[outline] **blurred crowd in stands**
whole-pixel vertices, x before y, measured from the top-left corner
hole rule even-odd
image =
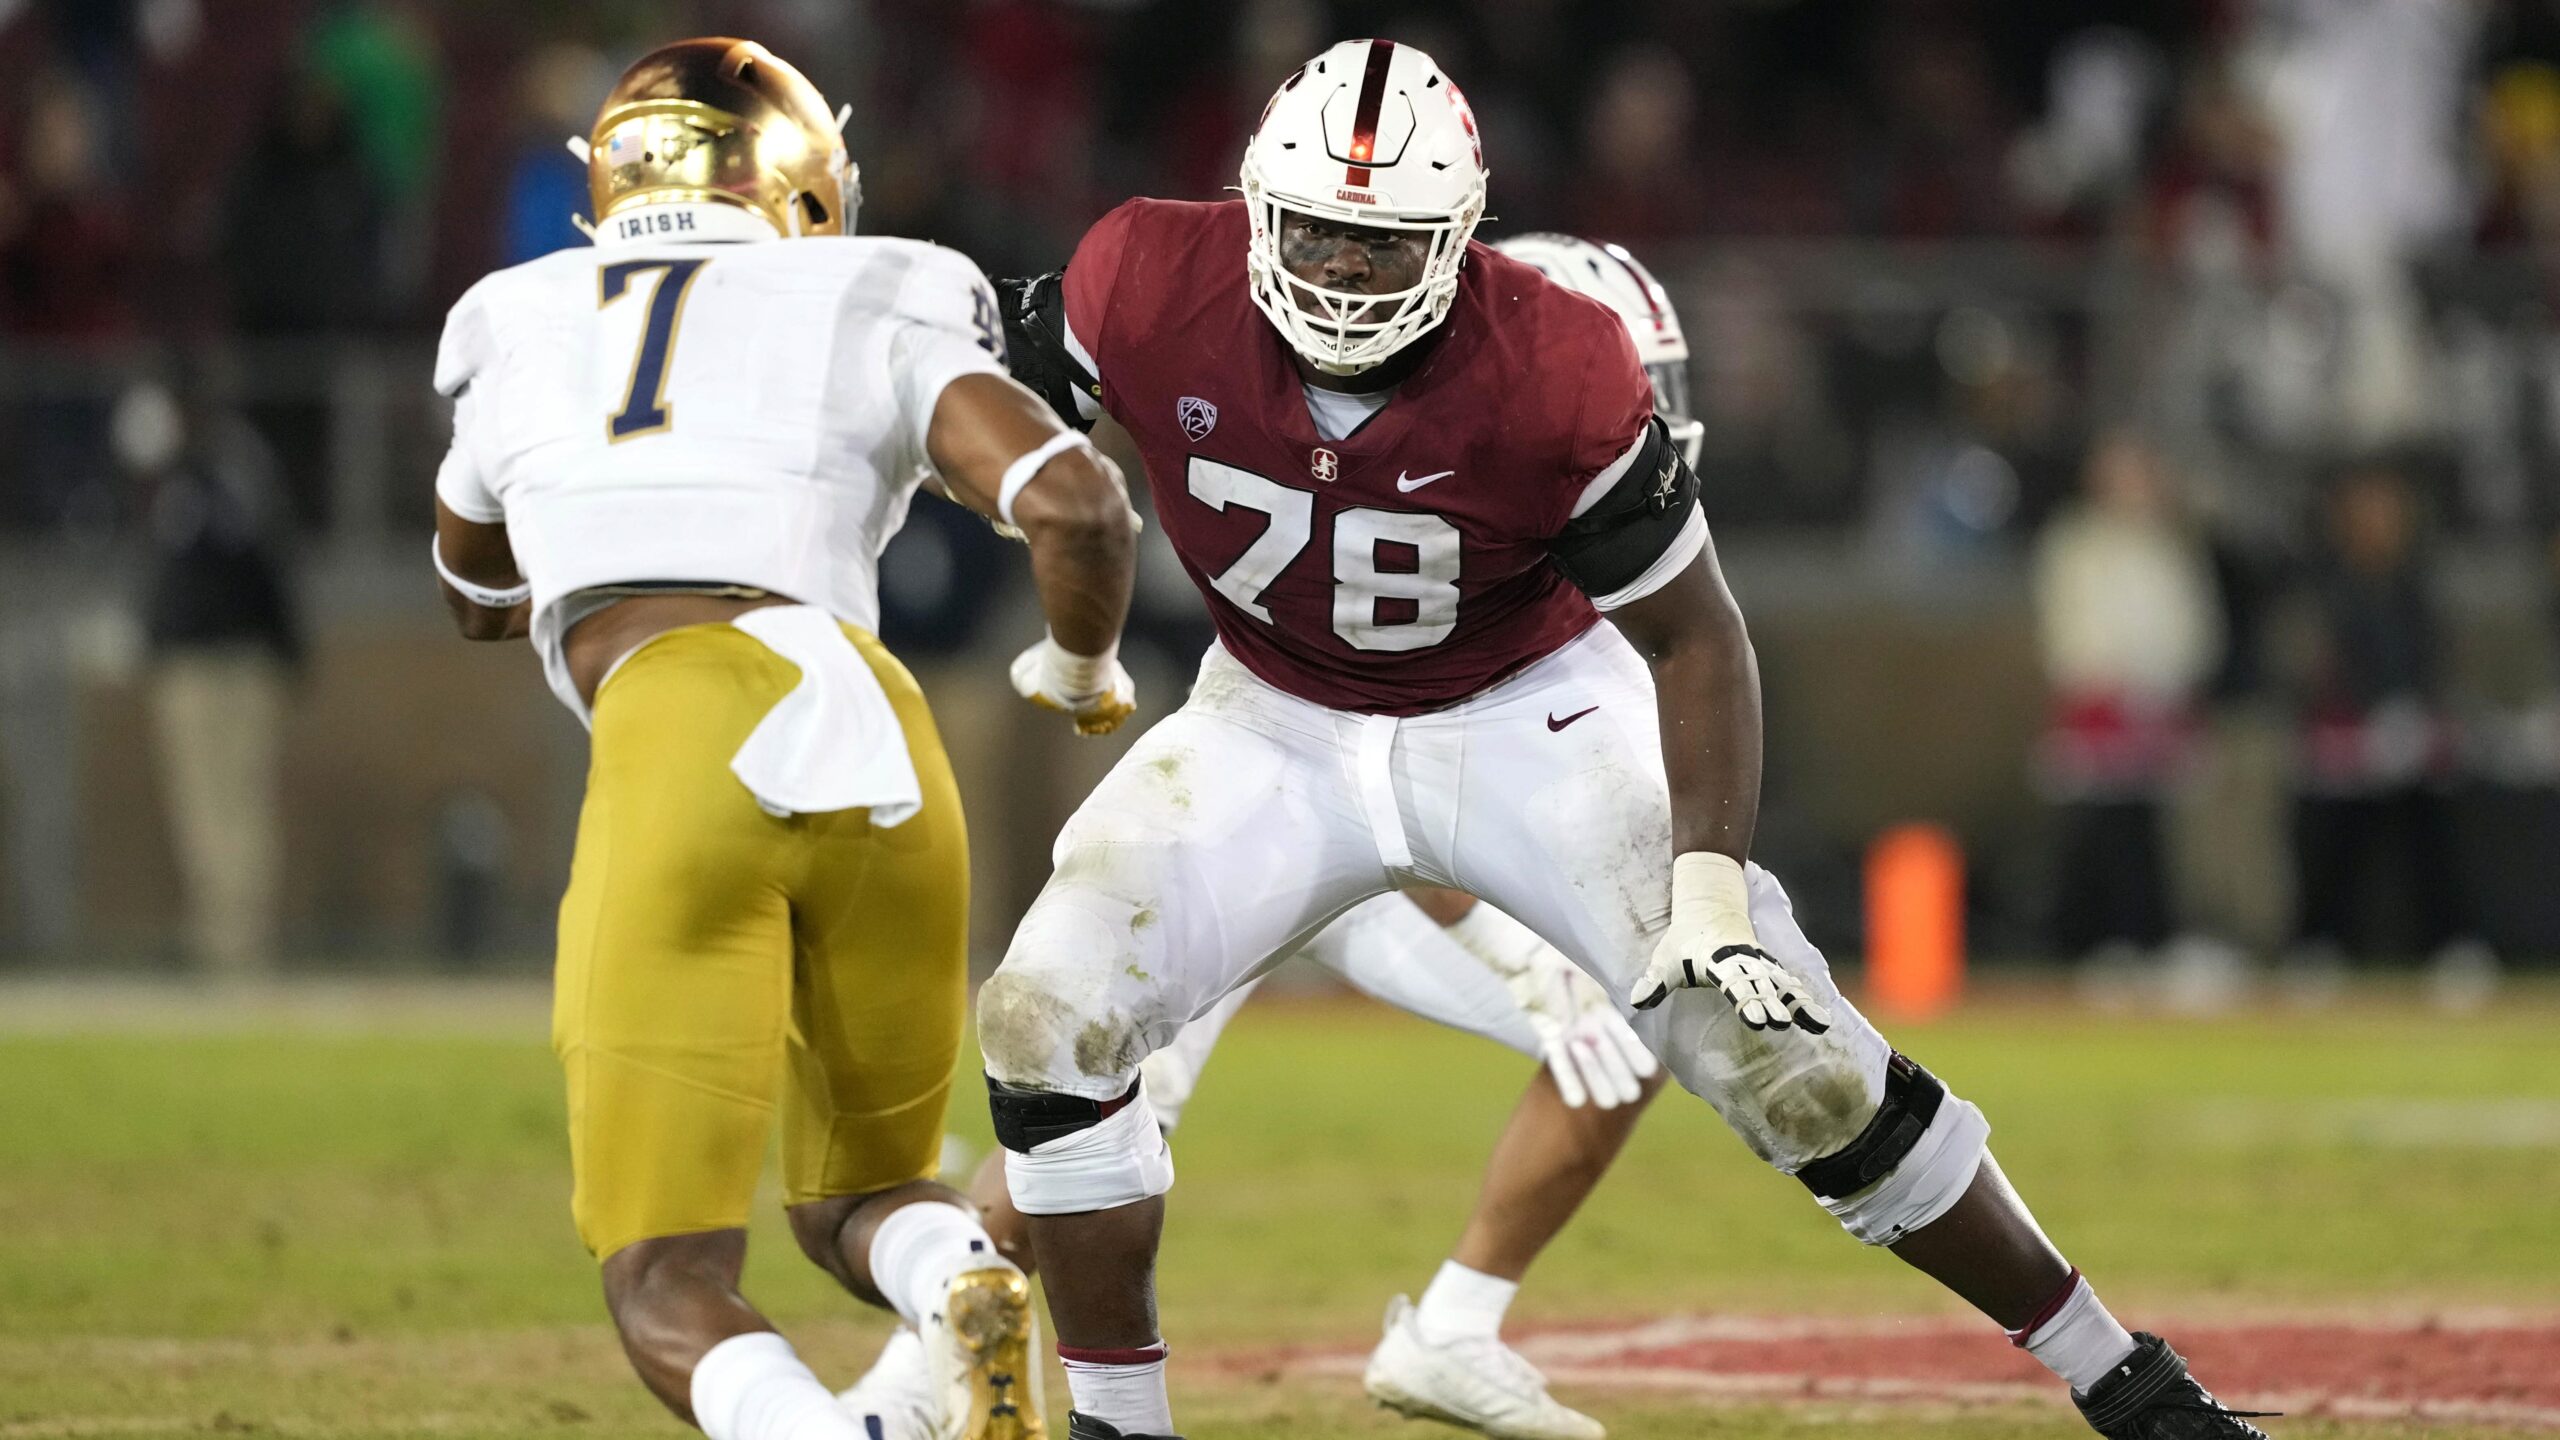
[[[2555,652],[2466,674],[2450,661],[2446,548],[2507,557],[2537,595],[2560,584],[2560,0],[709,0],[0,0],[0,489],[0,540],[85,527],[138,537],[151,556],[150,639],[186,694],[162,702],[172,737],[206,706],[255,707],[192,663],[219,654],[272,698],[300,652],[290,537],[331,528],[334,346],[423,344],[449,301],[484,271],[580,241],[585,174],[563,149],[627,59],[670,35],[723,31],[762,38],[851,105],[868,231],[941,239],[1000,275],[1057,265],[1089,220],[1126,195],[1219,196],[1266,93],[1331,39],[1378,32],[1427,47],[1469,91],[1493,173],[1493,233],[1552,228],[1628,243],[1665,275],[1688,326],[1716,523],[1732,532],[1846,537],[1882,572],[1944,576],[2028,558],[2053,717],[2033,770],[2059,821],[2051,944],[2107,968],[2163,953],[2209,998],[2238,953],[2289,953],[2310,974],[2344,951],[2435,955],[2450,975],[2477,972],[2492,924],[2465,897],[2450,793],[2462,782],[2553,784],[2560,744],[2546,715]],[[984,529],[923,506],[887,571],[893,630],[927,657],[975,640]],[[1198,644],[1197,610],[1173,583],[1150,604],[1168,654]]]

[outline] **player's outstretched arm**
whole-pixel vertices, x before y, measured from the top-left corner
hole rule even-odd
[[[1049,627],[1049,637],[1017,664],[1017,686],[1033,699],[1068,712],[1086,734],[1114,729],[1134,708],[1134,694],[1115,654],[1134,585],[1137,523],[1118,470],[1078,433],[1062,427],[1046,403],[1009,378],[973,373],[950,382],[937,403],[927,437],[928,455],[955,500],[1020,529],[1031,550],[1035,582]]]
[[[1745,862],[1756,825],[1762,769],[1763,733],[1757,662],[1742,615],[1722,576],[1710,538],[1692,561],[1658,589],[1611,612],[1613,621],[1647,659],[1654,677],[1673,821],[1674,859],[1671,925],[1628,999],[1640,1009],[1661,1003],[1673,988],[1706,987],[1721,990],[1750,1028],[1827,1030],[1831,1017],[1800,981],[1761,950],[1750,916]]]
[[[437,528],[432,552],[442,597],[463,638],[480,642],[522,638],[530,632],[530,590],[516,564],[505,524],[475,522],[458,515],[440,498],[437,503]]]
[[[1747,858],[1756,824],[1761,778],[1763,739],[1758,667],[1744,619],[1723,578],[1711,538],[1693,561],[1655,592],[1612,611],[1609,617],[1646,658],[1654,675],[1671,803],[1675,853],[1712,852],[1740,861]]]

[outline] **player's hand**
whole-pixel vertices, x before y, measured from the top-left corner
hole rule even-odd
[[[1801,979],[1777,963],[1759,944],[1749,917],[1747,883],[1740,863],[1712,852],[1691,852],[1675,858],[1670,926],[1628,997],[1637,1010],[1657,1006],[1677,988],[1712,988],[1723,994],[1746,1026],[1755,1030],[1799,1028],[1816,1036],[1830,1029],[1833,1016]]]
[[[1479,904],[1449,933],[1467,951],[1501,977],[1530,1022],[1562,1098],[1568,1106],[1607,1109],[1640,1101],[1643,1095],[1642,1081],[1656,1074],[1659,1062],[1617,1013],[1605,991],[1536,934],[1500,912]]]
[[[1011,664],[1011,680],[1016,692],[1037,705],[1069,715],[1081,735],[1098,736],[1114,731],[1135,711],[1134,683],[1113,650],[1097,657],[1076,655],[1045,635],[1043,640],[1024,650]]]
[[[1561,1098],[1570,1107],[1590,1106],[1605,1110],[1639,1102],[1644,1096],[1643,1081],[1658,1072],[1658,1060],[1620,1017],[1605,992],[1555,951],[1546,949],[1555,967],[1512,985],[1541,1041],[1544,1062],[1553,1075]]]

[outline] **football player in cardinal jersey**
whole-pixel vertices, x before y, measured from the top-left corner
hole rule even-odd
[[[1328,926],[1297,954],[1372,997],[1427,1020],[1491,1039],[1545,1062],[1505,1128],[1459,1243],[1417,1303],[1396,1296],[1364,1380],[1372,1396],[1395,1409],[1449,1421],[1504,1440],[1603,1440],[1606,1427],[1554,1400],[1538,1370],[1501,1341],[1500,1324],[1529,1266],[1570,1220],[1618,1154],[1662,1080],[1652,1056],[1618,1016],[1611,998],[1554,948],[1509,917],[1458,891],[1419,889],[1366,901]],[[1655,408],[1692,464],[1703,430],[1690,413],[1685,334],[1661,284],[1623,248],[1556,234],[1528,234],[1497,242],[1495,248],[1610,306],[1626,326],[1652,384]],[[1141,1063],[1144,1091],[1162,1130],[1171,1137],[1221,1035],[1260,982],[1241,985]],[[865,1412],[905,1417],[904,1429],[927,1434],[934,1400],[914,1337],[902,1331],[846,1400]],[[1001,1251],[1032,1269],[1026,1222],[1005,1191],[1000,1152],[981,1168],[971,1186]],[[1000,280],[998,292],[1016,308],[1043,282]]]
[[[1053,875],[979,999],[981,1042],[1011,1198],[1029,1219],[1074,1397],[1071,1440],[1171,1436],[1151,1270],[1174,1168],[1138,1075],[1145,1055],[1355,904],[1403,885],[1462,889],[1516,917],[1630,1005],[1637,1034],[1763,1160],[1799,1181],[1845,1228],[1947,1284],[2066,1381],[2094,1429],[2122,1440],[2259,1436],[2205,1393],[2165,1341],[2127,1333],[2046,1238],[1991,1159],[1983,1113],[1889,1044],[1840,994],[1774,878],[1747,860],[1759,801],[1761,738],[1756,660],[1710,545],[1695,473],[1661,418],[1626,328],[1609,309],[1472,240],[1487,190],[1473,119],[1455,85],[1426,54],[1387,40],[1332,47],[1283,83],[1246,147],[1240,199],[1203,205],[1133,200],[1091,228],[1062,277],[1007,317],[1017,376],[1070,407],[1090,402],[1126,428],[1145,459],[1159,523],[1208,603],[1219,636],[1185,705],[1141,738],[1061,832]],[[1666,1224],[1713,1224],[1666,1197]]]

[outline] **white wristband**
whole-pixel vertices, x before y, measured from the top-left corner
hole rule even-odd
[[[1751,917],[1747,876],[1742,863],[1716,852],[1687,852],[1674,857],[1672,889],[1672,920],[1675,927],[1702,929],[1722,943],[1758,943]]]
[[[504,590],[494,589],[465,579],[453,572],[441,558],[440,538],[431,538],[431,557],[437,573],[444,582],[470,602],[484,608],[499,610],[510,609],[529,600],[532,588],[529,582]]]
[[[1094,657],[1079,655],[1058,644],[1053,635],[1045,637],[1043,654],[1044,692],[1062,699],[1081,699],[1102,694],[1111,689],[1115,678],[1116,642]]]
[[[998,515],[1008,525],[1017,525],[1012,509],[1019,494],[1049,461],[1068,449],[1080,447],[1090,448],[1090,442],[1083,433],[1067,428],[1059,432],[1041,445],[1017,458],[1002,475],[997,496]]]

